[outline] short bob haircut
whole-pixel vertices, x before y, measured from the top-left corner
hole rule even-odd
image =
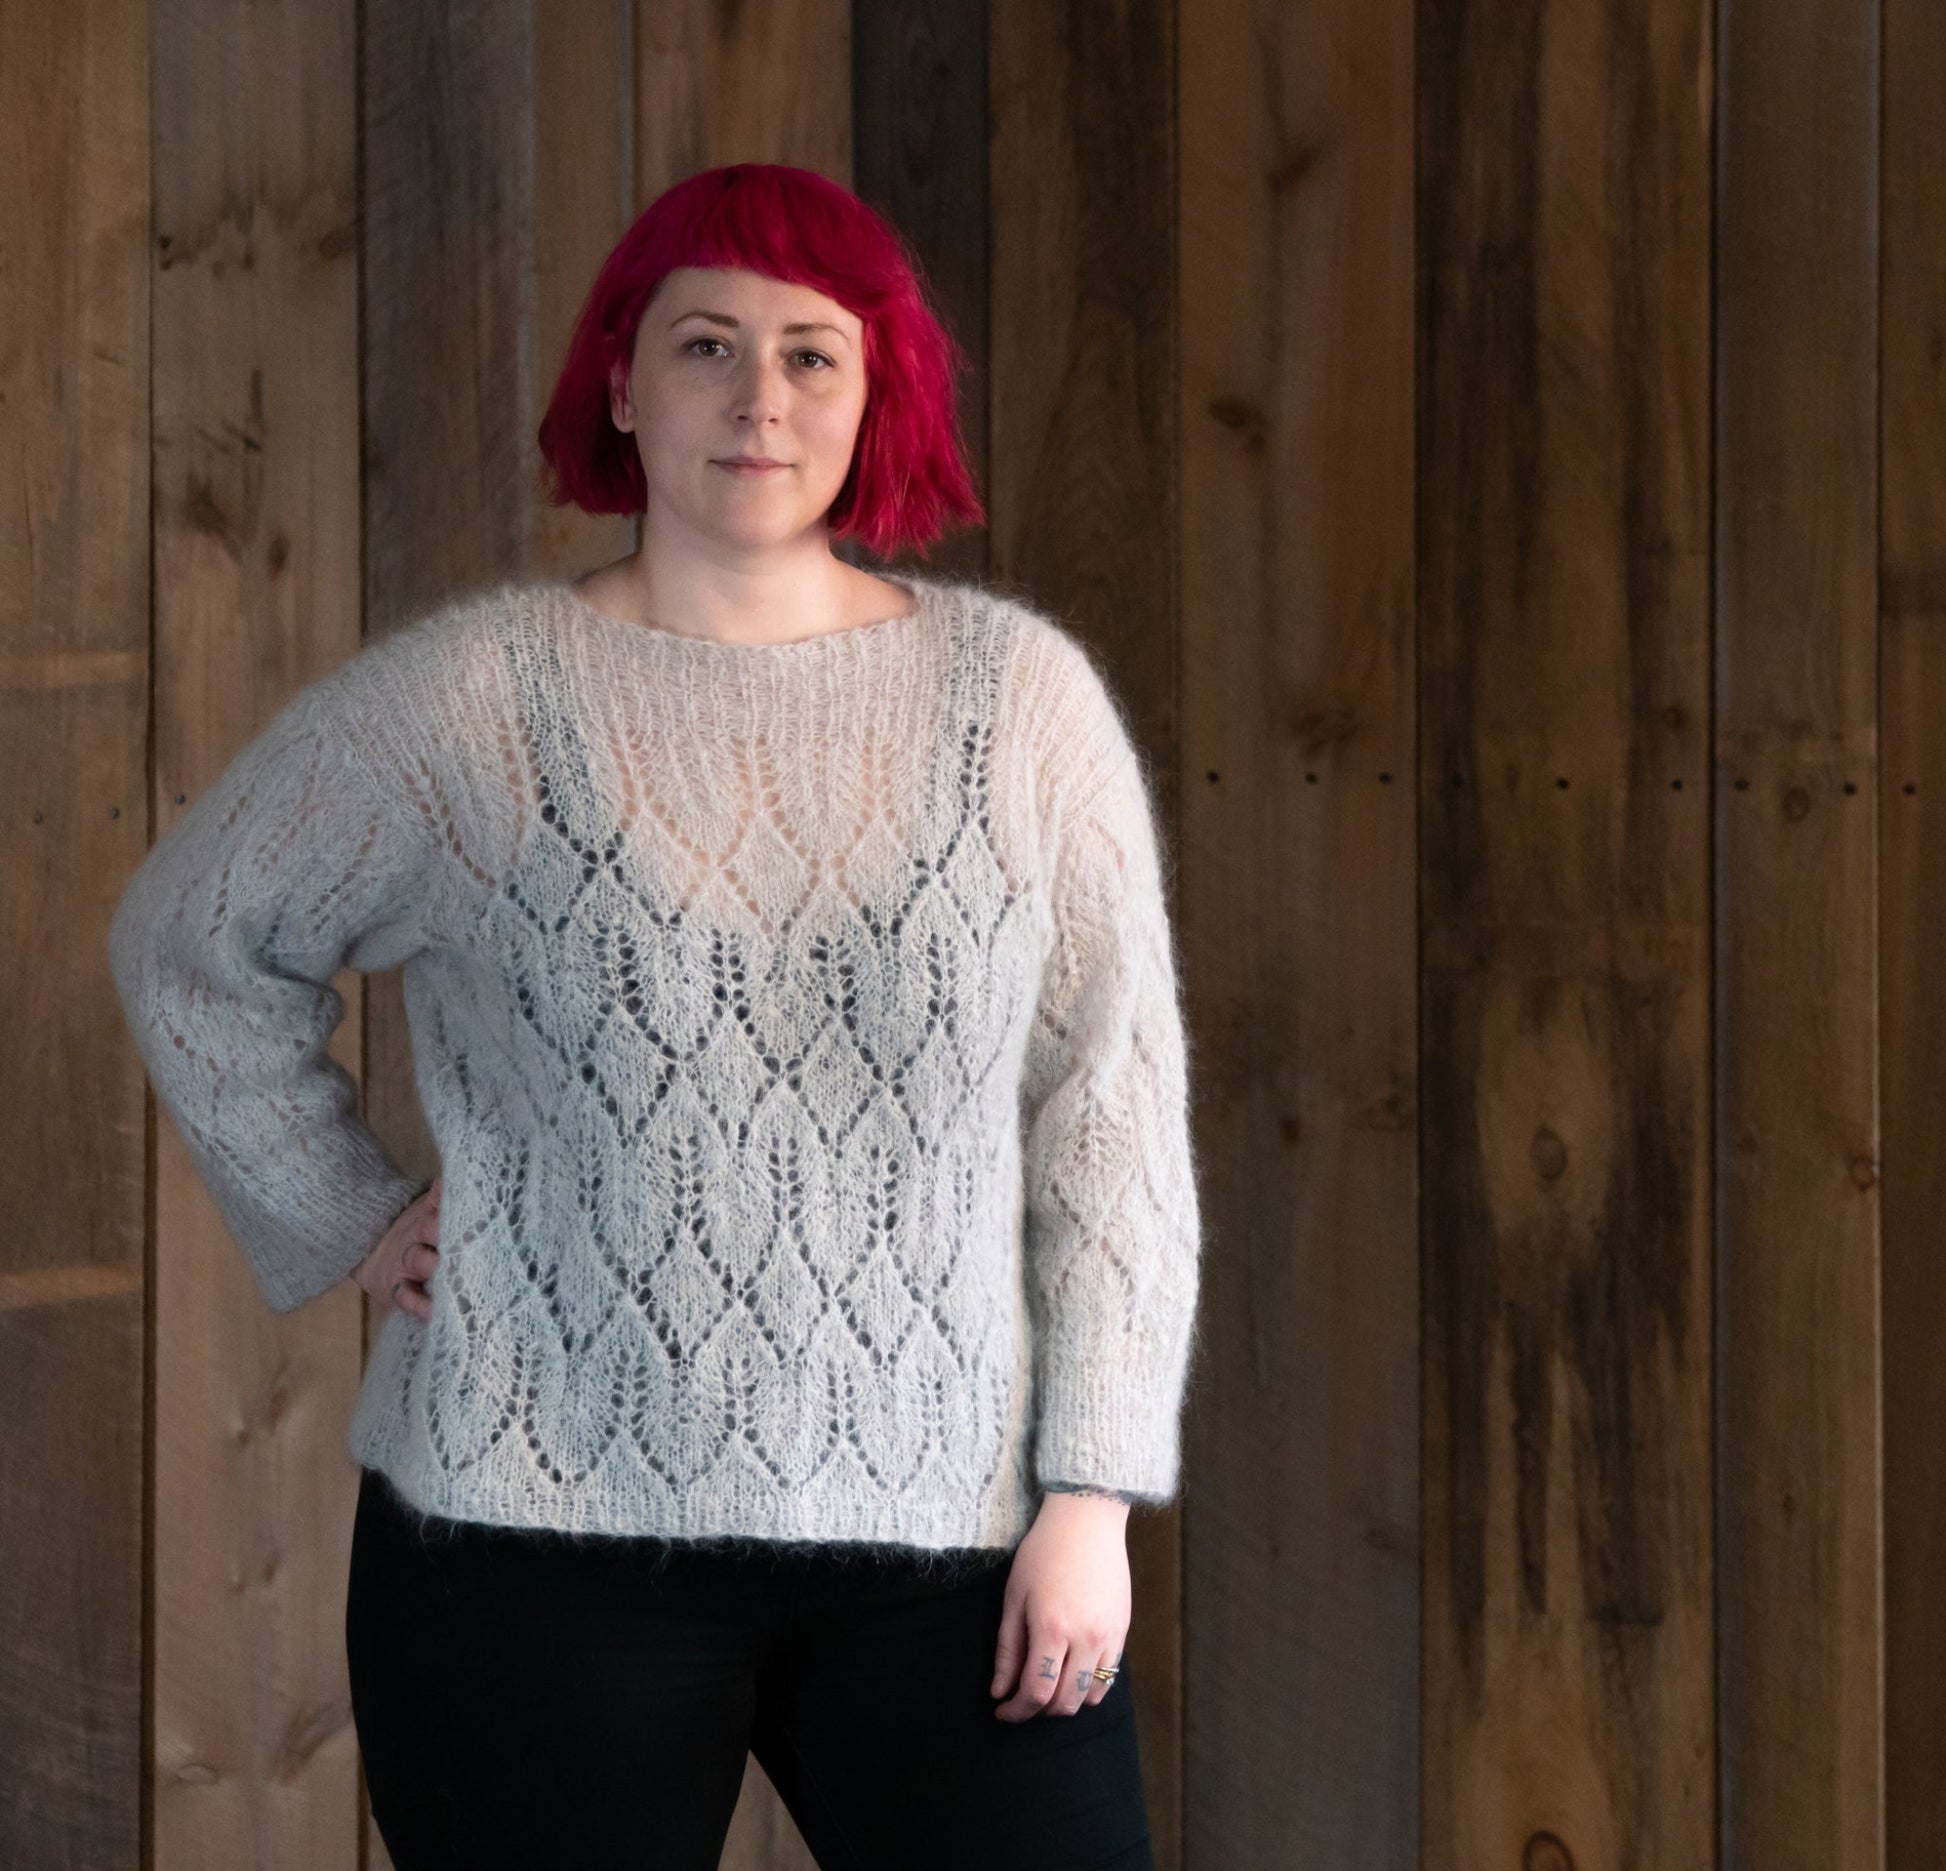
[[[609,398],[610,373],[630,366],[642,313],[666,274],[680,267],[735,267],[812,287],[861,319],[867,393],[850,469],[826,517],[834,536],[850,536],[882,559],[909,547],[922,556],[949,525],[985,521],[962,450],[954,395],[965,354],[925,300],[919,262],[889,223],[855,194],[814,171],[782,164],[737,163],[700,172],[668,188],[639,215],[604,261],[575,326],[565,362],[539,429],[545,492],[552,506],[575,505],[592,514],[642,512],[648,498],[635,438],[613,426]]]

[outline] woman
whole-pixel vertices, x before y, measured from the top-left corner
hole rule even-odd
[[[639,550],[579,580],[506,582],[415,620],[300,692],[153,849],[115,913],[114,974],[154,1083],[270,1305],[285,1311],[351,1276],[386,1309],[348,1435],[362,1472],[346,1616],[354,1711],[375,1816],[396,1864],[714,1866],[753,1751],[825,1867],[1150,1865],[1123,1642],[1132,1606],[1123,1531],[1130,1502],[1173,1499],[1197,1285],[1198,1218],[1187,1131],[1187,1061],[1146,776],[1117,704],[1077,639],[1029,607],[965,583],[873,577],[833,556],[839,533],[884,554],[980,514],[953,437],[953,351],[894,232],[853,195],[803,169],[736,164],[671,188],[632,227],[598,276],[540,436],[558,502],[643,515]],[[438,1177],[409,1178],[352,1112],[353,1086],[324,1049],[342,1011],[334,971],[400,966]]]

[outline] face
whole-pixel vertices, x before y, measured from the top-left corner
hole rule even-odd
[[[629,375],[610,382],[611,412],[618,428],[635,434],[647,481],[650,525],[669,519],[726,543],[748,546],[774,545],[825,525],[824,517],[845,482],[866,400],[862,321],[828,298],[808,288],[740,269],[684,268],[666,275],[641,316]],[[782,465],[756,472],[727,465],[744,456],[767,457]]]

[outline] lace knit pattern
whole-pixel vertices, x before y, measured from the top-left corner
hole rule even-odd
[[[1173,1499],[1194,1335],[1200,1227],[1188,1132],[1186,1047],[1150,788],[1118,703],[1077,638],[1031,607],[970,584],[908,576],[915,613],[784,645],[731,645],[608,619],[561,581],[511,581],[468,593],[379,640],[297,693],[154,845],[115,910],[109,949],[119,997],[157,1095],[269,1306],[287,1312],[347,1278],[426,1183],[403,1172],[357,1115],[354,1084],[325,1050],[343,1011],[336,972],[402,967],[418,1093],[445,1176],[431,1319],[386,1312],[349,1427],[348,1448],[424,1514],[503,1525],[724,1542],[850,1541],[940,1550],[1016,1545],[1046,1489],[1100,1489],[1154,1504]]]

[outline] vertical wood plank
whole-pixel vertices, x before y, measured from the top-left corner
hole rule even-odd
[[[636,1],[636,199],[641,207],[675,182],[707,168],[735,161],[784,162],[806,167],[849,185],[851,172],[850,9],[844,0],[751,0],[727,10],[703,0]]]
[[[155,149],[154,482],[157,820],[169,824],[299,686],[354,651],[358,641],[358,457],[354,9],[349,5],[196,7],[165,0],[153,10]],[[342,1644],[342,1596],[354,1478],[340,1444],[360,1365],[360,1296],[350,1283],[284,1319],[266,1309],[171,1127],[157,1135],[155,1323],[155,1866],[355,1863],[357,1762]],[[347,1019],[333,1053],[355,1069],[357,1026]],[[358,983],[347,974],[338,985],[355,1011]]]
[[[853,189],[892,221],[918,256],[931,305],[967,354],[967,370],[960,386],[960,417],[969,464],[977,489],[987,485],[989,298],[987,115],[988,86],[985,0],[940,0],[918,9],[900,0],[852,0]],[[988,568],[986,528],[966,528],[949,533],[924,564],[912,553],[881,564],[860,551],[853,561],[893,572],[923,569],[940,576],[982,580]]]
[[[143,1651],[146,1130],[143,1068],[123,1028],[108,967],[107,927],[121,883],[142,857],[148,836],[149,146],[147,10],[126,0],[86,0],[72,7],[0,9],[0,140],[8,186],[0,196],[0,387],[6,439],[0,471],[0,789],[8,805],[0,840],[1,1021],[8,1038],[13,1092],[0,1111],[0,1185],[8,1223],[0,1247],[0,1466],[0,1864],[136,1864],[145,1832]]]
[[[997,588],[1017,590],[1064,620],[1100,651],[1151,764],[1171,895],[1177,860],[1179,695],[1174,10],[1155,1],[1115,8],[994,0],[988,34],[992,129],[989,244],[992,257],[989,576]],[[1133,1511],[1127,1526],[1134,1602],[1127,1646],[1157,1864],[1169,1871],[1183,1861],[1181,1606],[1183,1502]]]
[[[1716,428],[1717,668],[1718,1529],[1723,1871],[1882,1864],[1876,887],[1878,166],[1879,12],[1876,0],[1719,1]]]
[[[530,477],[540,469],[535,431],[564,361],[572,330],[599,267],[634,215],[633,0],[600,0],[600,5],[536,8],[534,27],[534,330],[529,336],[537,366],[526,446]],[[585,514],[575,507],[554,508],[539,500],[530,520],[532,569],[565,578],[620,557],[635,546],[638,525],[630,516]]]
[[[1464,9],[1418,6],[1420,731],[1426,1603],[1422,1865],[1688,1869],[1712,1863],[1709,1228],[1708,161],[1707,16],[1702,4],[1538,10],[1506,0]]]
[[[533,532],[537,502],[535,432],[544,398],[536,359],[534,9],[524,0],[468,0],[431,8],[411,0],[365,0],[362,6],[363,350],[365,599],[369,630],[377,635],[429,609],[453,593],[520,570]]]
[[[1197,10],[1181,41],[1180,187],[1183,499],[1185,972],[1209,1045],[1200,1141],[1210,1220],[1204,1332],[1217,1352],[1195,1418],[1195,1494],[1187,1505],[1188,1863],[1225,1866],[1326,1865],[1402,1871],[1416,1864],[1420,1668],[1413,559],[1412,7],[1338,0],[1304,10],[1231,0]]]
[[[1946,13],[1930,0],[1887,0],[1884,8],[1880,348],[1880,828],[1882,1118],[1885,1764],[1886,1865],[1923,1865],[1946,1836],[1946,1780],[1939,1772],[1941,1737],[1946,1734],[1946,1565],[1946,1448],[1936,1428],[1946,1417],[1946,1362],[1939,1357],[1940,1320],[1946,1319],[1946,1258],[1939,1253],[1939,1216],[1946,1211],[1946,1127],[1940,1123],[1941,1086],[1946,1080],[1946,979],[1938,968],[1939,930],[1946,919],[1946,713],[1946,302],[1946,178],[1936,154],[1939,101],[1946,78]]]

